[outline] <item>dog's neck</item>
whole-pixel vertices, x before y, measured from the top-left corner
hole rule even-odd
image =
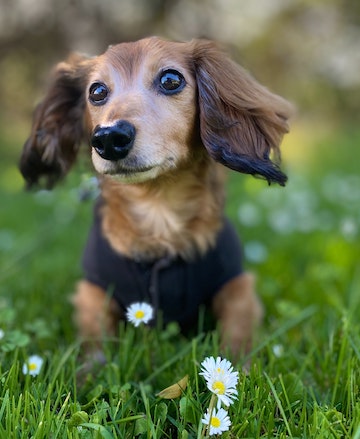
[[[222,222],[224,198],[223,191],[223,171],[209,158],[184,166],[169,174],[145,183],[130,185],[122,184],[106,176],[102,183],[102,196],[104,200],[102,211],[103,219],[102,224],[103,232],[113,248],[120,253],[140,261],[153,260],[168,256],[180,256],[190,261],[196,254],[203,254],[215,243],[215,239]]]

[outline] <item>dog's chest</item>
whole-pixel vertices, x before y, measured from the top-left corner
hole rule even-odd
[[[177,321],[184,330],[196,320],[200,305],[209,303],[214,296],[225,283],[242,272],[241,255],[240,245],[236,234],[229,222],[225,220],[223,227],[217,236],[216,245],[203,255],[199,255],[190,262],[179,256],[171,257],[165,257],[149,262],[143,262],[137,261],[113,250],[109,243],[102,234],[100,217],[96,216],[84,253],[83,264],[86,279],[102,288],[113,296],[123,310],[133,303],[143,301],[152,304],[156,313],[161,311],[163,322]]]

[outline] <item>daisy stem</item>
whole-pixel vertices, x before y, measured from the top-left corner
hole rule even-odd
[[[207,437],[209,435],[205,436],[206,430],[210,433],[210,429],[213,411],[214,409],[217,397],[217,395],[213,393],[209,404],[209,413],[210,415],[209,420],[209,424],[204,426],[201,433],[200,439],[203,439]]]
[[[151,350],[149,347],[150,343],[149,342],[149,329],[146,325],[142,324],[143,328],[142,327],[143,334],[143,338],[144,354],[145,352],[144,359],[145,363],[146,361],[146,366],[149,373],[153,371],[152,367],[151,354]]]

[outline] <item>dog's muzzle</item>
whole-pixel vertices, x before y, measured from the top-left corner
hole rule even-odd
[[[130,123],[124,120],[122,120],[111,126],[97,126],[95,129],[91,138],[91,145],[102,158],[107,160],[116,161],[126,157],[131,149],[134,143],[136,131],[134,126]]]

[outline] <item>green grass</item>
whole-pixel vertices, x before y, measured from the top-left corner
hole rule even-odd
[[[82,360],[71,318],[71,306],[68,299],[81,275],[80,258],[92,215],[92,202],[79,202],[79,186],[84,187],[78,171],[53,192],[27,193],[10,189],[19,185],[12,166],[3,167],[2,182],[6,181],[1,190],[0,243],[0,328],[5,332],[0,344],[0,438],[199,438],[201,430],[200,422],[211,398],[199,373],[201,362],[207,355],[219,355],[217,333],[201,334],[191,340],[179,335],[175,325],[163,330],[131,327],[120,324],[118,342],[109,339],[104,348],[108,363],[79,382]],[[246,267],[257,273],[259,293],[266,309],[264,324],[257,333],[248,374],[241,370],[247,358],[240,359],[235,367],[240,371],[238,399],[230,408],[231,430],[222,435],[226,438],[360,438],[360,326],[358,317],[360,310],[360,204],[358,166],[359,160],[349,155],[356,137],[345,134],[333,139],[331,144],[318,145],[320,154],[340,148],[346,152],[340,162],[329,153],[325,166],[323,160],[317,169],[289,171],[291,178],[287,188],[267,187],[265,183],[248,177],[232,175],[229,182],[228,213],[239,229],[247,256]],[[188,386],[180,398],[167,400],[157,397],[158,392],[185,376],[189,375]],[[45,360],[41,372],[36,378],[22,374],[22,366],[30,354],[38,354]]]

